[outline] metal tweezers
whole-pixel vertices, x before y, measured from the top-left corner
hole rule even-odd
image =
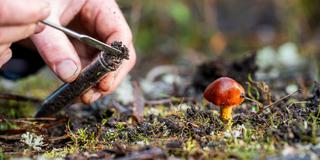
[[[67,28],[63,27],[59,25],[54,24],[46,20],[41,21],[41,23],[42,23],[49,26],[54,28],[63,32],[67,35],[72,37],[80,41],[101,51],[109,51],[113,52],[122,53],[121,51],[115,48],[96,39],[86,35],[78,33]]]

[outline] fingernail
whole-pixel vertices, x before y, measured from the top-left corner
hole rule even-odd
[[[101,97],[101,93],[97,92],[93,94],[90,100],[90,103],[92,103],[99,99]]]
[[[73,61],[69,59],[68,59],[66,60],[65,60],[61,62],[57,65],[55,69],[57,74],[58,74],[58,75],[62,80],[67,81],[74,78],[74,76],[77,72],[78,68],[74,61]]]

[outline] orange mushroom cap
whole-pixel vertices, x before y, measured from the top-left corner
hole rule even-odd
[[[244,100],[243,95],[245,94],[245,90],[244,89],[239,83],[232,79],[227,77],[222,77],[210,83],[207,87],[204,92],[204,98],[210,102],[211,102],[216,105],[221,107],[232,106],[241,104]]]

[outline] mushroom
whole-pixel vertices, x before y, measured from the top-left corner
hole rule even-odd
[[[218,106],[220,106],[220,117],[223,121],[227,121],[231,120],[232,108],[240,104],[244,101],[244,97],[245,91],[244,89],[239,83],[232,79],[228,77],[222,77],[218,79],[217,79],[207,86],[207,87],[204,92],[204,98],[210,102]]]

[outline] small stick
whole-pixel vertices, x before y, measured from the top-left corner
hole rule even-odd
[[[0,139],[7,140],[17,140],[21,139],[21,134],[16,134],[18,135],[0,135]]]
[[[58,120],[56,118],[48,117],[34,118],[30,117],[32,118],[20,118],[18,119],[33,121],[53,121]]]
[[[34,118],[30,117],[32,118],[25,118],[11,119],[7,119],[5,120],[12,121],[56,121],[57,119],[52,117],[48,117]]]
[[[166,98],[164,99],[154,100],[150,100],[145,102],[147,106],[148,105],[155,105],[166,104],[176,102],[177,102],[179,101],[172,98]],[[194,101],[194,98],[190,97],[182,97],[180,100],[180,102],[183,102]]]
[[[299,88],[298,90],[281,98],[271,104],[264,107],[263,109],[265,109],[272,106],[281,101],[289,97],[290,97],[295,94],[301,91],[300,90]]]
[[[134,91],[133,89],[134,100],[133,105],[134,106],[133,113],[133,118],[139,123],[143,122],[143,113],[145,105],[145,99],[143,95],[143,93],[140,87],[138,82],[136,81],[132,82],[132,83]]]

